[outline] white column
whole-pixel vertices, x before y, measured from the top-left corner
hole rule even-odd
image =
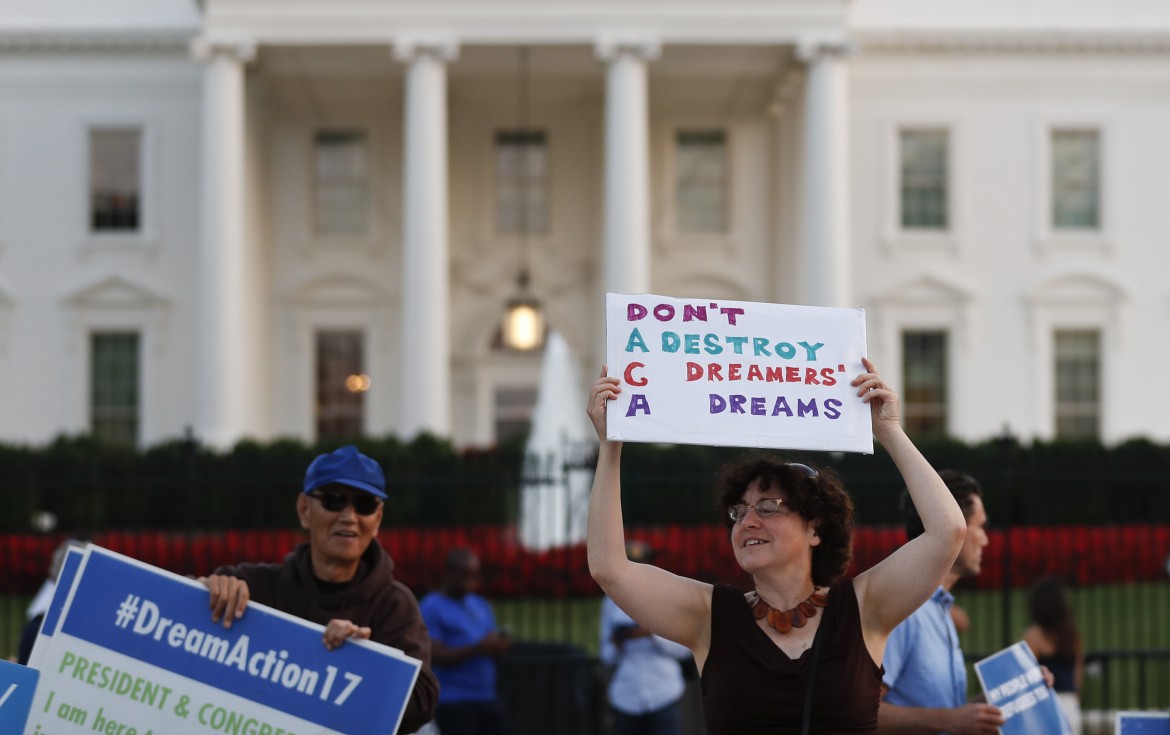
[[[806,65],[802,209],[803,233],[801,255],[805,302],[812,305],[833,306],[853,306],[858,301],[852,290],[849,178],[849,124],[847,86],[847,45],[808,44],[798,47],[797,55]]]
[[[450,393],[451,389],[449,303],[447,113],[446,64],[458,56],[454,42],[437,43],[400,43],[394,48],[395,58],[407,64],[404,106],[403,257],[400,277],[402,286],[402,322],[400,350],[403,362],[399,381],[402,413],[397,433],[408,440],[423,431],[446,437],[451,435]]]
[[[248,328],[254,315],[248,314],[249,290],[246,226],[244,65],[255,57],[255,45],[249,41],[199,38],[191,45],[194,56],[205,64],[202,119],[201,243],[197,273],[198,323],[198,383],[195,390],[196,411],[195,430],[201,441],[216,447],[228,447],[249,432],[258,387],[251,378],[254,363]]]
[[[648,75],[648,63],[659,56],[658,44],[647,42],[632,43],[600,42],[595,49],[597,58],[607,64],[606,76],[603,287],[605,291],[619,293],[641,293],[650,291],[650,261]]]

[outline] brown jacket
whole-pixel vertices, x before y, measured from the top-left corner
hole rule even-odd
[[[393,577],[393,560],[375,539],[365,551],[355,579],[346,585],[321,584],[312,573],[309,543],[302,543],[279,564],[246,563],[218,568],[214,573],[236,577],[247,581],[251,600],[325,626],[331,619],[343,619],[372,629],[371,640],[399,649],[423,663],[405,710],[398,733],[413,733],[433,718],[438,696],[438,682],[431,670],[431,648],[429,635],[413,593]]]

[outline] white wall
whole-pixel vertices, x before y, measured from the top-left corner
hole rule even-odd
[[[1105,334],[1105,439],[1170,438],[1169,402],[1145,376],[1170,357],[1166,242],[1170,241],[1170,143],[1170,9],[1135,0],[938,3],[934,0],[855,0],[848,19],[861,50],[849,61],[855,302],[868,310],[871,354],[895,384],[899,378],[899,333],[904,328],[945,327],[952,333],[951,430],[963,439],[985,439],[1007,426],[1024,437],[1052,435],[1051,331],[1056,327],[1095,326]],[[460,444],[492,441],[491,393],[502,384],[535,383],[540,358],[492,355],[488,346],[520,265],[520,241],[494,232],[493,131],[516,125],[514,44],[535,44],[532,123],[549,129],[552,160],[551,231],[529,239],[533,288],[589,377],[602,359],[601,251],[604,70],[592,46],[608,11],[619,27],[664,33],[662,59],[650,65],[652,289],[667,294],[787,302],[798,297],[802,80],[790,53],[799,31],[842,32],[845,4],[741,2],[715,23],[698,3],[656,26],[661,5],[645,3],[581,7],[563,1],[529,37],[502,37],[503,5],[449,68],[453,436]],[[199,15],[187,1],[112,0],[61,18],[64,5],[9,1],[0,6],[0,441],[40,442],[87,427],[88,331],[97,328],[135,328],[142,332],[144,444],[179,435],[195,416],[195,283],[199,241],[200,70],[178,39],[195,32]],[[357,39],[357,15],[336,18],[339,37],[355,46],[265,46],[263,34],[322,32],[312,2],[297,3],[282,21],[265,2],[213,0],[207,5],[214,30],[256,30],[261,54],[248,68],[249,236],[263,279],[248,301],[264,330],[261,434],[313,437],[313,332],[320,327],[363,328],[373,388],[367,396],[367,431],[393,432],[404,385],[400,371],[402,69],[390,53],[390,37]],[[87,234],[86,126],[111,123],[141,124],[146,132],[145,227],[143,237],[113,240]],[[367,128],[374,160],[370,234],[349,240],[319,239],[310,224],[313,130],[340,125]],[[1100,237],[1058,238],[1046,229],[1046,130],[1064,124],[1100,126],[1104,144],[1104,228]],[[681,126],[724,127],[729,139],[731,228],[724,236],[684,236],[673,228],[673,134]],[[896,132],[902,124],[945,125],[952,133],[953,230],[941,238],[897,231]],[[422,22],[436,9],[352,2],[345,7],[406,23]]]
[[[889,29],[1049,31],[1058,30],[1082,30],[1094,32],[1105,30],[1126,30],[1148,32],[1164,31],[1170,24],[1170,6],[1156,0],[947,0],[851,0],[850,23],[855,30]]]
[[[1170,409],[1170,398],[1150,387],[1149,368],[1170,358],[1166,329],[1170,285],[1158,273],[1164,268],[1170,224],[1162,194],[1170,189],[1170,149],[1163,134],[1170,124],[1170,57],[1020,51],[995,54],[954,52],[930,57],[893,53],[863,54],[853,66],[856,281],[862,301],[871,308],[871,346],[888,370],[898,364],[898,330],[905,326],[954,326],[951,392],[955,433],[976,440],[996,434],[1006,422],[1017,435],[1050,437],[1053,432],[1051,331],[1057,327],[1098,327],[1103,330],[1104,396],[1103,438],[1111,442],[1137,435],[1166,440],[1170,428],[1153,417]],[[899,125],[940,125],[951,131],[954,230],[945,237],[915,237],[897,233],[896,133]],[[1045,224],[1049,208],[1046,188],[1048,132],[1052,126],[1099,126],[1103,142],[1103,230],[1099,237],[1054,234]],[[925,281],[935,287],[931,296],[922,293]]]
[[[5,406],[0,412],[0,434],[5,440],[42,442],[62,432],[80,432],[88,426],[88,332],[98,328],[134,328],[142,331],[142,436],[148,442],[179,434],[191,420],[192,346],[186,335],[193,334],[191,280],[198,239],[198,69],[184,58],[155,57],[126,61],[104,55],[63,59],[37,55],[0,57],[0,139],[4,157],[3,220],[0,228],[0,290],[11,302],[6,348],[0,356],[8,377]],[[88,227],[88,133],[90,125],[134,124],[144,128],[144,224],[141,237],[93,236]]]

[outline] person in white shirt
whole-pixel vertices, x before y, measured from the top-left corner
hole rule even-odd
[[[686,687],[680,663],[692,655],[687,647],[650,633],[640,626],[608,597],[602,601],[600,632],[600,652],[602,661],[612,672],[608,689],[608,698],[618,735],[677,735],[681,731],[680,702]],[[631,541],[627,546],[627,554],[632,561],[645,562],[652,556],[652,549],[643,542]]]

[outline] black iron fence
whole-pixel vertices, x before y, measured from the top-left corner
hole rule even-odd
[[[264,444],[244,442],[227,452],[216,452],[189,441],[171,442],[140,451],[103,446],[83,437],[60,439],[43,448],[0,447],[0,532],[23,532],[55,522],[59,530],[279,528],[295,524],[290,499],[300,485],[305,467],[318,452],[336,448],[281,441]],[[1094,444],[1017,444],[1006,439],[974,446],[939,440],[920,447],[934,465],[967,471],[982,481],[989,510],[995,525],[1092,525],[1170,520],[1170,448],[1138,440],[1110,449]],[[552,487],[592,461],[591,446],[569,446],[553,457],[526,458],[518,445],[482,450],[460,450],[425,435],[407,444],[392,438],[360,440],[360,448],[384,465],[391,492],[383,526],[432,527],[514,523],[518,515],[521,480]],[[720,463],[745,451],[736,448],[636,445],[625,447],[623,464],[624,512],[633,525],[700,525],[716,521],[712,484]],[[890,459],[877,447],[874,456],[826,453],[788,453],[791,458],[838,472],[853,496],[861,525],[899,524],[897,497],[903,484]]]
[[[969,470],[983,481],[992,528],[981,577],[960,584],[955,596],[973,621],[962,642],[972,659],[991,653],[1018,639],[1027,622],[1026,589],[1038,577],[1057,573],[1069,582],[1089,661],[1082,699],[1088,709],[1170,708],[1170,628],[1164,614],[1170,607],[1170,450],[1141,442],[1110,450],[1094,447],[1018,446],[1004,441],[975,447],[945,443],[925,450],[935,464]],[[304,468],[318,449],[297,444],[243,445],[226,455],[179,443],[141,453],[100,450],[82,440],[66,440],[37,452],[0,447],[0,645],[0,656],[13,655],[28,600],[44,578],[52,548],[66,535],[81,533],[102,545],[178,573],[204,574],[219,564],[245,560],[278,560],[300,540],[292,505]],[[578,518],[561,518],[570,536],[569,544],[548,549],[527,547],[522,536],[521,500],[524,492],[569,493],[569,477],[589,464],[588,448],[525,463],[517,448],[467,453],[427,439],[406,446],[389,440],[362,446],[387,466],[391,495],[380,540],[396,559],[399,576],[421,596],[439,584],[443,554],[453,546],[470,546],[482,559],[486,593],[523,642],[501,670],[501,696],[525,710],[517,715],[517,732],[603,732],[604,693],[596,657],[599,590],[587,574],[584,545],[571,537]],[[748,582],[735,565],[723,529],[715,520],[710,488],[716,465],[736,451],[694,447],[666,449],[628,446],[623,477],[628,534],[650,541],[663,567],[707,581]],[[854,572],[867,568],[904,541],[895,510],[901,483],[890,461],[879,453],[876,457],[801,456],[841,474],[859,509]],[[581,498],[566,498],[567,514],[585,513]],[[571,725],[553,723],[558,712],[574,712]],[[531,697],[538,683],[558,690]]]

